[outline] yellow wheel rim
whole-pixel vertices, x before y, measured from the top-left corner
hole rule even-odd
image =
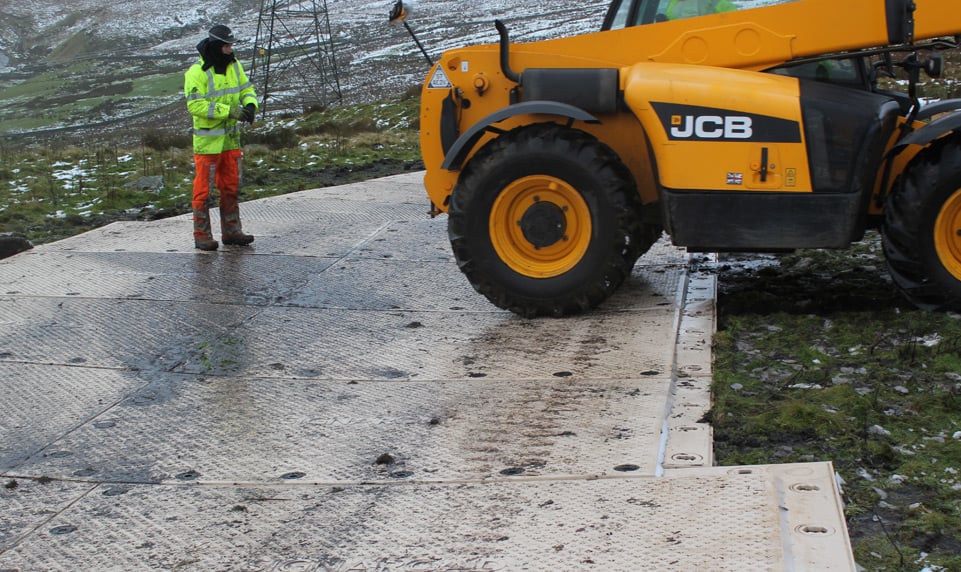
[[[591,210],[578,191],[565,181],[548,175],[535,175],[516,180],[503,189],[495,201],[489,218],[489,231],[493,246],[501,260],[517,273],[534,278],[549,278],[564,274],[579,263],[589,247],[592,234]]]
[[[945,202],[935,222],[934,232],[935,246],[938,257],[944,266],[956,279],[961,280],[961,188],[952,194]]]

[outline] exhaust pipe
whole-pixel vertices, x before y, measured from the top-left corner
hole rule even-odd
[[[500,37],[500,64],[501,70],[506,78],[518,84],[521,84],[521,76],[513,71],[510,67],[509,58],[509,35],[506,27],[501,20],[495,20],[495,25]]]

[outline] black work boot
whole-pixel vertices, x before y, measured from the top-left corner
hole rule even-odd
[[[222,235],[222,240],[225,245],[235,245],[244,246],[248,245],[254,241],[254,236],[243,233],[239,212],[239,205],[235,196],[223,195],[222,193],[220,200],[220,211]]]
[[[246,234],[242,232],[235,232],[228,234],[224,234],[222,238],[224,245],[233,245],[246,246],[253,242],[255,238],[253,235]]]

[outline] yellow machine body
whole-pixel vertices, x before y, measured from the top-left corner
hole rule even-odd
[[[622,89],[630,94],[633,82],[646,80],[644,88],[656,85],[678,90],[677,97],[698,97],[705,89],[736,105],[739,95],[725,93],[733,90],[730,83],[711,83],[712,77],[687,78],[691,68],[672,64],[687,64],[705,67],[756,70],[772,68],[798,58],[887,45],[889,41],[884,0],[802,0],[761,8],[736,11],[512,46],[510,61],[514,69],[541,68],[622,68]],[[427,171],[426,184],[429,197],[442,212],[457,180],[457,171],[437,172],[445,156],[439,135],[441,105],[452,87],[461,91],[463,98],[470,101],[470,109],[458,108],[458,123],[461,131],[509,104],[510,92],[516,84],[503,76],[498,63],[498,45],[483,45],[446,52],[423,86],[421,147]],[[948,0],[918,0],[915,39],[959,34],[957,5]],[[619,113],[614,117],[601,117],[602,139],[616,149],[621,139],[631,148],[644,135]],[[768,93],[759,98],[758,83],[772,78],[741,75],[743,85],[733,88],[740,91],[741,108],[767,104]],[[524,123],[551,120],[543,117],[521,117],[498,126],[505,129]],[[632,71],[639,64],[661,63],[666,65],[647,67]],[[805,190],[803,184],[789,187],[791,191]],[[842,22],[857,22],[857,26],[837,25]],[[442,72],[448,82],[436,80]],[[673,171],[661,167],[662,176]],[[624,158],[636,154],[632,152],[619,154]]]
[[[931,120],[908,111],[913,101],[865,87],[869,59],[897,48],[910,52],[914,45],[961,33],[961,21],[955,0],[769,0],[769,5],[665,22],[653,16],[667,0],[614,0],[603,31],[547,41],[509,44],[502,29],[502,42],[446,51],[424,80],[420,124],[426,188],[434,215],[450,211],[452,200],[479,151],[486,162],[498,139],[534,125],[555,124],[558,135],[575,129],[610,149],[630,175],[630,185],[644,209],[632,207],[644,223],[665,230],[676,244],[702,250],[789,250],[802,247],[843,247],[860,238],[866,227],[877,224],[899,175],[924,147],[961,128],[961,120],[946,121],[941,129],[923,129]],[[590,205],[574,208],[576,185],[559,194],[561,214],[552,214],[541,204],[518,231],[496,216],[522,216],[541,196],[509,185],[510,207],[476,215],[490,218],[487,240],[509,270],[525,278],[557,279],[588,255],[592,229],[583,219],[594,215]],[[550,236],[535,233],[534,219],[539,223],[579,229],[578,247],[559,249],[558,262],[543,252],[549,240],[573,240],[562,231]],[[557,309],[562,294],[550,294],[551,300],[531,310],[521,302],[520,314],[571,314],[571,306]],[[455,223],[451,241],[466,245],[460,234],[486,232]],[[521,299],[533,299],[543,282],[527,286]],[[488,289],[474,280],[487,270],[477,270],[471,277],[476,289]],[[942,251],[961,252],[961,246],[947,245]],[[574,312],[594,304],[577,302]],[[549,188],[554,174],[540,179]],[[511,308],[507,295],[497,304]],[[473,202],[476,191],[463,191]]]

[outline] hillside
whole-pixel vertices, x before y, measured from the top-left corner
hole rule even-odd
[[[68,135],[80,127],[114,131],[134,125],[182,125],[186,120],[181,109],[182,71],[196,58],[195,45],[213,23],[227,22],[245,42],[236,48],[256,85],[263,86],[264,79],[252,64],[262,4],[254,0],[239,0],[203,8],[183,0],[133,0],[122,3],[56,0],[12,3],[0,15],[0,136],[14,137],[26,134]],[[396,97],[422,81],[427,64],[403,27],[387,25],[391,0],[314,0],[300,3],[285,2],[289,12],[327,7],[334,58],[342,101],[353,103]],[[514,40],[523,41],[570,35],[598,29],[608,2],[592,0],[571,8],[571,2],[555,0],[543,2],[498,0],[479,3],[419,0],[409,23],[434,58],[444,50],[458,45],[494,42],[498,38],[492,22],[496,17],[509,24]],[[299,111],[311,102],[306,93],[316,86],[316,74],[289,56],[272,74],[273,111]],[[312,25],[313,19],[283,15],[283,34],[274,32],[275,51],[305,45],[299,37]],[[311,56],[320,54],[315,44]]]

